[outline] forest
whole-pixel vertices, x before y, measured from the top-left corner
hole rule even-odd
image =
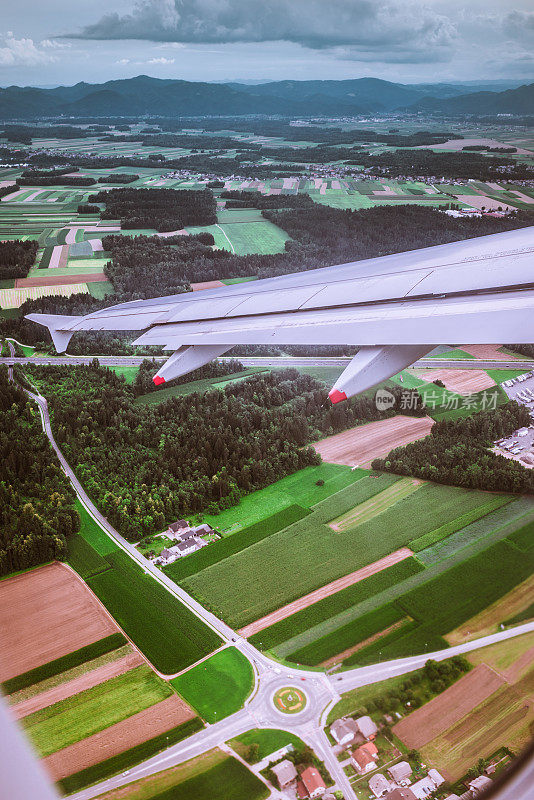
[[[2,477],[0,481],[0,576],[66,556],[66,537],[79,531],[79,516],[74,507],[74,491],[61,469],[58,460],[42,430],[39,412],[27,399],[21,388],[8,381],[7,368],[0,366],[0,454],[2,466]]]
[[[27,178],[21,177],[17,179],[19,184],[22,186],[54,186],[58,185],[75,186],[91,186],[95,184],[95,179],[90,177],[62,175],[53,174],[55,175],[51,177],[36,177]]]
[[[25,277],[35,261],[37,253],[38,245],[37,241],[29,240],[25,241],[16,239],[0,242],[0,280],[19,278]]]
[[[216,223],[216,203],[212,192],[208,190],[203,191],[163,189],[112,189],[88,196],[88,203],[106,203],[106,208],[101,214],[102,219],[120,219],[122,229],[143,228],[153,228],[161,232],[178,230],[190,225],[210,225]]]
[[[157,405],[134,405],[135,390],[112,372],[94,362],[89,366],[28,368],[48,400],[56,440],[88,493],[114,526],[132,541],[163,529],[166,524],[180,517],[188,517],[205,510],[213,513],[237,504],[242,495],[263,487],[306,466],[320,463],[320,458],[307,443],[360,422],[392,416],[394,412],[379,413],[372,398],[357,397],[337,407],[329,404],[324,386],[311,377],[289,370],[258,374],[222,389],[171,398]],[[421,408],[412,413],[423,414],[425,409]]]
[[[489,449],[496,440],[510,435],[514,430],[531,424],[528,409],[512,401],[495,410],[479,412],[465,419],[443,420],[434,424],[428,437],[393,450],[384,459],[375,459],[372,463],[372,468],[468,488],[531,494],[534,490],[534,471],[527,469],[518,462],[495,453]]]

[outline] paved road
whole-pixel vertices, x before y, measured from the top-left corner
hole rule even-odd
[[[32,364],[43,366],[56,365],[67,365],[71,366],[91,363],[96,357],[102,366],[138,366],[148,356],[49,356],[17,357],[13,356],[7,357],[0,357],[0,363],[10,364],[19,363],[23,365]],[[534,361],[522,360],[511,360],[502,361],[498,360],[458,359],[431,359],[425,358],[415,362],[414,366],[423,368],[486,369],[524,369],[525,371],[534,369]],[[343,367],[347,366],[351,359],[343,357],[238,357],[239,361],[246,367],[317,367],[332,366]],[[158,363],[166,360],[168,356],[159,356],[154,359]],[[224,361],[228,359],[222,358],[218,360]]]
[[[87,495],[58,446],[52,433],[47,401],[41,394],[27,392],[38,405],[44,430],[79,498],[88,511],[108,535],[162,585],[218,633],[226,644],[236,646],[252,663],[255,673],[255,690],[242,710],[203,730],[126,772],[74,795],[77,800],[88,800],[109,789],[128,784],[135,780],[160,771],[194,757],[249,729],[259,727],[277,727],[290,730],[310,745],[324,762],[347,800],[356,800],[356,795],[333,753],[323,729],[329,709],[338,701],[341,692],[410,672],[422,666],[430,658],[440,660],[528,632],[534,631],[534,622],[440,651],[350,670],[330,676],[318,671],[287,667],[265,656],[185,592],[149,561],[131,544],[118,533],[100,513]],[[301,713],[289,716],[277,710],[273,702],[273,695],[278,688],[291,685],[299,687],[306,694],[307,702]]]

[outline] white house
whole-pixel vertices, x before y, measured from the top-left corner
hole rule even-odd
[[[433,781],[427,776],[412,784],[410,787],[411,790],[418,800],[424,800],[428,797],[435,791],[436,787]]]
[[[391,786],[390,782],[382,773],[378,773],[370,777],[368,784],[370,791],[374,794],[376,798],[381,798],[384,794],[388,792]]]
[[[410,782],[410,777],[412,773],[412,766],[406,761],[401,761],[391,766],[388,771],[392,779],[396,782],[402,785],[408,785]]]
[[[278,781],[279,787],[282,790],[292,784],[297,779],[297,771],[293,763],[287,759],[286,759],[271,767],[272,771],[276,776]]]
[[[369,740],[375,737],[378,731],[378,729],[376,725],[370,716],[363,716],[355,720],[356,724],[360,733],[361,733],[363,737]]]
[[[330,727],[330,733],[338,744],[343,745],[349,744],[359,732],[359,729],[355,720],[349,717],[350,718],[335,720]]]

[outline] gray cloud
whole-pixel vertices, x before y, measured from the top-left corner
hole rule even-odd
[[[140,39],[158,42],[173,42],[205,44],[218,43],[285,41],[296,43],[315,50],[342,48],[345,57],[381,61],[398,60],[417,61],[436,61],[446,57],[456,36],[455,27],[447,17],[413,2],[401,3],[395,0],[303,0],[138,0],[130,14],[107,14],[94,24],[87,26],[74,37],[88,39]]]

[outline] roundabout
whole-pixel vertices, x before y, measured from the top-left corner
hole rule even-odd
[[[272,696],[272,700],[276,710],[282,713],[290,715],[299,714],[306,708],[307,702],[306,694],[302,690],[292,686],[285,686],[276,690]]]

